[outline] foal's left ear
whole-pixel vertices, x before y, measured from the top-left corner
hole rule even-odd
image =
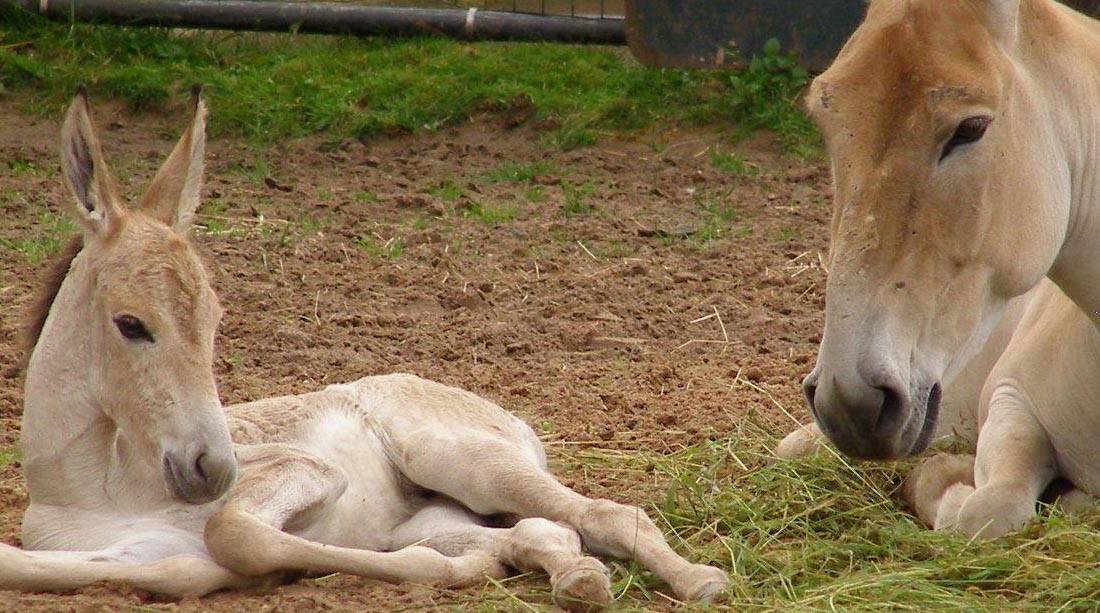
[[[206,107],[201,96],[201,85],[196,85],[191,88],[190,109],[190,123],[166,161],[153,180],[148,190],[140,201],[139,208],[170,226],[179,233],[186,233],[194,219],[196,211],[200,204],[204,168]]]

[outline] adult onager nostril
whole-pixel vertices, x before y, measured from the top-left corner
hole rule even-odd
[[[817,413],[815,405],[815,397],[817,390],[817,382],[818,378],[816,371],[806,376],[802,384],[803,395],[813,417],[817,420]]]
[[[853,457],[867,459],[886,459],[908,454],[908,445],[902,440],[908,427],[910,412],[906,394],[900,382],[879,380],[874,383],[859,375],[842,379],[837,376],[810,376],[803,384],[804,392],[815,419],[823,432],[842,452]]]

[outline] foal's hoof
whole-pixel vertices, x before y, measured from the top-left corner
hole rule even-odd
[[[608,570],[602,563],[593,558],[584,558],[577,566],[561,575],[551,578],[554,602],[559,607],[569,611],[584,612],[601,610],[609,604],[612,597]]]
[[[705,604],[709,604],[721,599],[720,595],[730,583],[728,575],[720,569],[703,565],[693,565],[692,569],[687,580],[681,583],[677,591],[679,597],[685,601]]]

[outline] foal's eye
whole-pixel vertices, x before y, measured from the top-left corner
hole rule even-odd
[[[956,147],[981,140],[994,118],[987,116],[974,116],[966,119],[960,122],[952,136],[944,147],[940,157],[941,161],[949,155]]]
[[[121,335],[126,338],[132,340],[142,340],[150,342],[155,342],[154,338],[141,321],[132,315],[124,314],[115,317],[113,320]]]

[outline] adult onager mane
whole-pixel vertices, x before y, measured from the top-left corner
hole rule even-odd
[[[817,425],[843,452],[859,457],[892,458],[919,453],[927,447],[945,413],[970,414],[978,426],[975,457],[936,457],[923,464],[909,480],[906,494],[922,518],[934,526],[991,536],[1016,528],[1034,514],[1036,498],[1056,476],[1073,484],[1075,501],[1100,494],[1100,415],[1095,400],[1100,393],[1100,257],[1100,105],[1100,24],[1052,0],[872,0],[864,22],[829,69],[813,82],[807,102],[831,155],[835,194],[825,328],[817,364],[803,386]]]
[[[642,509],[581,496],[557,482],[546,470],[545,450],[528,426],[499,407],[473,394],[408,375],[375,376],[312,393],[221,407],[213,376],[214,338],[222,310],[187,234],[200,200],[205,140],[205,108],[196,89],[192,94],[190,124],[136,209],[123,208],[100,148],[83,91],[73,100],[62,133],[62,168],[83,233],[62,258],[27,329],[34,344],[27,367],[21,444],[30,504],[23,521],[23,550],[0,544],[0,589],[62,591],[104,580],[119,580],[162,595],[183,596],[277,581],[287,572],[345,572],[383,580],[462,585],[501,575],[507,567],[548,572],[557,604],[570,608],[601,606],[611,599],[607,568],[581,550],[636,560],[666,581],[681,600],[709,600],[729,582],[722,570],[688,562],[675,554]],[[514,518],[508,528],[490,525],[489,516]]]

